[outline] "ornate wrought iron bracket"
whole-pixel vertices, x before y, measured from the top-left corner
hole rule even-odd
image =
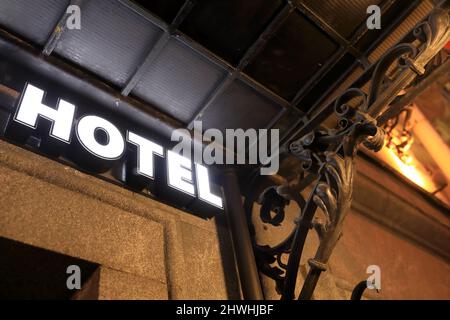
[[[420,23],[406,39],[410,40],[394,47],[383,56],[371,70],[370,90],[367,94],[362,88],[350,88],[337,98],[334,103],[334,113],[337,119],[335,129],[317,129],[302,137],[290,141],[286,148],[290,154],[301,161],[300,176],[292,180],[281,177],[274,178],[275,183],[271,185],[262,185],[262,178],[256,178],[252,187],[246,196],[245,206],[258,267],[260,272],[276,281],[276,288],[282,299],[295,299],[295,291],[303,248],[309,231],[315,230],[319,237],[320,243],[314,256],[308,261],[309,269],[298,299],[311,299],[321,273],[327,270],[328,261],[342,233],[343,223],[351,205],[352,198],[355,156],[360,145],[378,152],[384,145],[385,134],[382,128],[385,115],[390,112],[390,105],[398,105],[399,93],[412,87],[431,72],[434,58],[450,39],[449,1],[445,1],[432,12],[427,21]],[[261,205],[260,218],[262,222],[278,227],[285,218],[284,209],[292,200],[300,207],[293,231],[280,243],[274,247],[258,245],[252,218],[253,206],[255,202]],[[308,187],[310,191],[306,200],[303,195]]]

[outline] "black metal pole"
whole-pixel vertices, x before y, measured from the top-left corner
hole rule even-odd
[[[236,259],[243,297],[246,300],[264,300],[254,254],[248,226],[240,192],[238,179],[235,171],[231,169],[225,169],[223,176],[223,184],[226,203],[226,212],[230,229]]]

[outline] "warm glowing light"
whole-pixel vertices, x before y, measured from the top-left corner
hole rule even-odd
[[[406,163],[400,159],[392,149],[388,148],[384,148],[380,153],[381,158],[399,172],[407,178],[422,188],[429,192],[433,192],[435,190],[435,186],[430,177],[416,167],[413,163],[417,162],[412,156],[408,156]]]

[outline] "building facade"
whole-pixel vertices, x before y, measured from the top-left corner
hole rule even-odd
[[[259,249],[276,248],[278,243],[291,243],[308,204],[314,202],[314,186],[308,184],[298,192],[306,201],[299,206],[294,197],[283,199],[282,211],[258,198],[269,185],[282,186],[306,179],[310,168],[297,161],[304,155],[291,150],[289,156],[281,154],[279,175],[251,179],[256,166],[206,166],[204,171],[190,163],[195,198],[170,179],[176,170],[170,166],[171,133],[178,128],[192,129],[193,120],[202,120],[206,128],[279,128],[286,145],[329,122],[333,111],[323,108],[350,87],[374,86],[375,80],[366,84],[380,60],[398,43],[409,43],[416,24],[445,20],[437,31],[436,48],[416,45],[428,54],[422,79],[395,88],[399,91],[420,86],[433,76],[445,77],[449,37],[448,2],[410,1],[407,7],[400,1],[379,1],[389,25],[384,32],[370,33],[364,23],[356,19],[355,26],[341,25],[337,16],[330,17],[310,0],[269,9],[256,1],[259,38],[252,44],[243,31],[241,42],[228,45],[215,24],[209,25],[219,33],[213,41],[201,33],[206,23],[202,17],[221,8],[188,1],[178,6],[176,0],[144,8],[131,1],[42,1],[36,6],[26,1],[0,1],[0,9],[0,285],[0,298],[65,299],[276,299],[289,296],[287,274],[295,247],[278,252]],[[450,223],[446,189],[426,191],[367,151],[360,151],[355,157],[353,193],[342,231],[329,259],[317,257],[323,238],[320,220],[310,220],[307,229],[317,227],[319,232],[308,232],[293,280],[293,297],[301,295],[303,283],[317,267],[323,274],[312,289],[311,299],[350,299],[358,284],[376,274],[381,281],[380,290],[364,290],[363,299],[450,299]],[[125,142],[119,157],[97,155],[83,138],[80,122],[89,115],[106,120],[119,128]],[[56,110],[65,103],[76,106],[68,140],[61,142],[57,116],[37,114],[34,126],[20,121],[19,109],[25,108],[27,85],[42,89],[46,94],[32,101],[32,108],[40,103]],[[286,69],[286,84],[270,59],[284,38],[293,36],[287,30],[303,27],[293,44],[316,46],[317,51],[304,47],[301,59],[317,66],[312,71],[301,65]],[[137,145],[129,142],[132,130],[164,148],[163,157],[155,156],[153,176],[144,176]],[[113,133],[103,127],[106,138],[98,134],[99,125],[91,132],[99,147],[113,144]],[[71,6],[81,8],[81,30],[69,30],[67,26],[75,11],[65,11]],[[81,288],[70,288],[71,270],[80,270]],[[335,47],[312,39],[316,33],[333,38]],[[292,78],[291,70],[309,72],[314,79]],[[362,10],[341,2],[348,12]],[[279,53],[286,62],[293,51]],[[436,164],[436,170],[445,177],[446,169]],[[221,197],[220,206],[214,205],[214,196]],[[417,69],[422,55],[411,63]],[[317,54],[325,55],[320,62],[312,58]],[[319,182],[326,178],[318,168]],[[441,20],[430,19],[437,11]],[[318,91],[328,94],[313,99]],[[432,60],[441,53],[443,61]],[[17,24],[19,16],[28,21]],[[243,4],[243,12],[253,12]],[[393,97],[386,105],[396,105]],[[399,79],[391,75],[392,84]]]

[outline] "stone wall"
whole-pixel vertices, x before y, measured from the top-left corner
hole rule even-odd
[[[106,182],[4,142],[0,140],[0,236],[9,239],[99,264],[99,297],[105,299],[123,298],[136,299],[223,299],[240,297],[229,235],[223,217],[211,220],[203,220],[143,196]]]
[[[220,216],[210,220],[204,220],[33,153],[0,141],[0,237],[92,262],[100,266],[76,298],[129,299],[240,299],[240,292],[231,243],[225,217]],[[430,202],[412,188],[370,163],[359,160],[355,188],[355,201],[345,223],[344,234],[330,260],[329,271],[321,276],[314,299],[349,299],[351,291],[358,282],[367,278],[366,269],[369,265],[380,265],[382,289],[379,294],[369,291],[364,297],[374,299],[450,299],[450,236],[448,215],[443,214],[442,208]],[[277,229],[258,224],[258,242],[263,243],[275,243],[291,230],[297,210],[290,208],[282,228]],[[303,278],[307,273],[306,260],[313,255],[318,242],[312,232],[308,237],[300,272]],[[266,298],[278,300],[272,281],[262,276]]]

